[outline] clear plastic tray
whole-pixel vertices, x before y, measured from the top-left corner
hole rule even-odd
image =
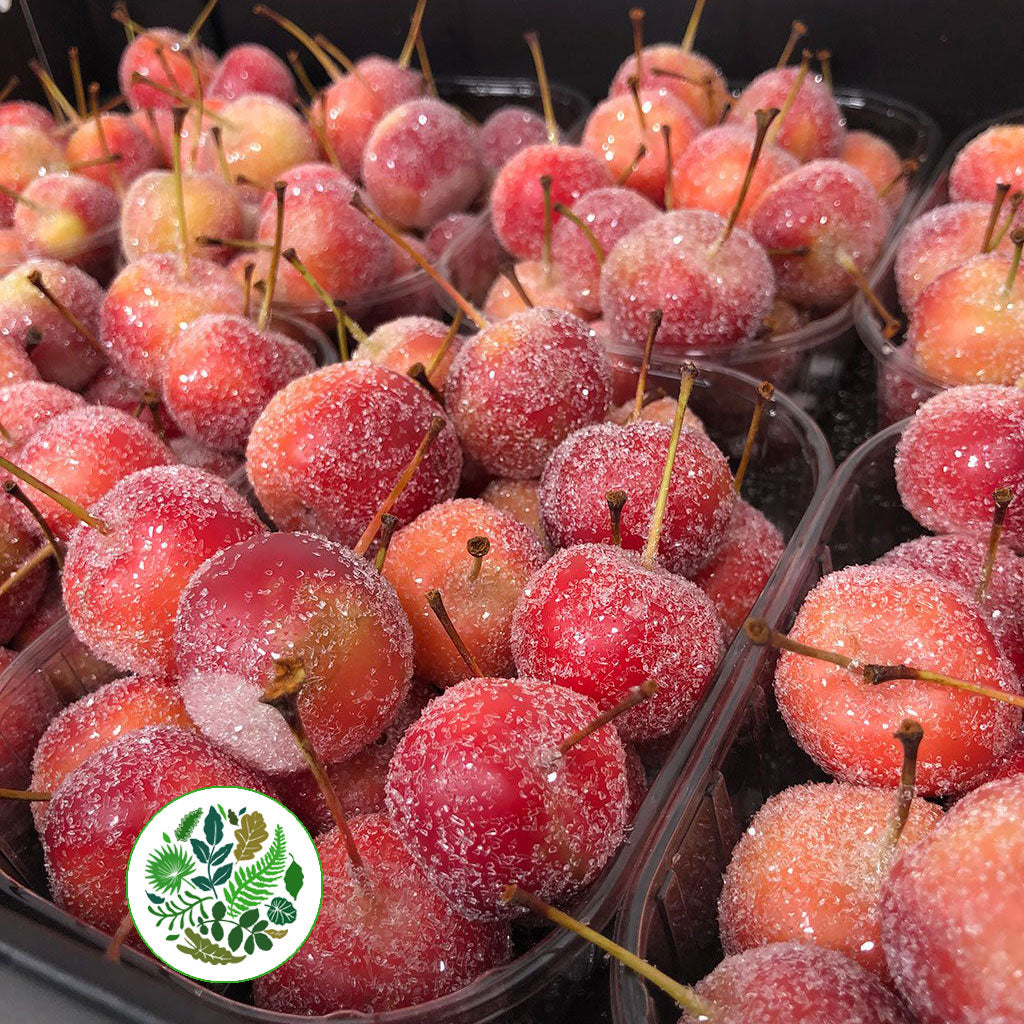
[[[370,1020],[383,1024],[467,1024],[488,1021],[558,1021],[596,967],[596,958],[590,945],[566,933],[550,933],[508,965],[493,970],[463,990],[422,1006],[368,1017],[340,1012],[331,1020]],[[80,647],[65,623],[56,623],[0,675],[0,785],[25,786],[33,748],[39,730],[66,699],[92,688],[96,680],[75,675]],[[833,467],[829,450],[818,427],[785,396],[779,392],[763,424],[744,490],[745,497],[763,509],[788,538],[799,538],[805,511],[817,507]],[[0,829],[0,889],[23,910],[81,940],[83,948],[74,982],[82,987],[98,982],[119,999],[138,989],[138,971],[111,972],[100,951],[108,939],[49,903],[39,869],[39,852],[25,808],[8,801]],[[574,909],[597,926],[606,927],[628,893],[628,876],[648,853],[681,768],[690,761],[687,747],[676,744],[636,817],[631,835],[611,865]],[[695,389],[691,404],[735,465],[740,454],[757,382],[731,369],[709,368],[704,375],[711,386]],[[224,994],[204,989],[130,950],[124,958],[147,975],[146,998],[177,1000],[177,1019],[207,1014],[211,1020],[285,1022],[296,1018],[257,1010]],[[717,673],[716,689],[733,676],[747,653],[748,642],[742,637],[730,646]],[[669,394],[678,392],[677,378],[652,373],[650,385]],[[784,575],[796,552],[791,541],[775,574]],[[191,993],[189,1011],[181,1009],[182,992]],[[24,718],[29,728],[15,727]]]
[[[682,756],[657,837],[651,842],[646,861],[628,880],[629,899],[618,920],[616,940],[684,982],[698,981],[721,960],[716,906],[723,872],[745,826],[767,798],[792,784],[825,778],[791,739],[771,698],[775,652],[751,646],[719,678],[714,692],[693,721],[678,751]],[[895,546],[924,532],[903,508],[896,490],[893,458],[905,421],[887,428],[857,449],[838,469],[823,498],[794,542],[788,564],[757,602],[753,613],[780,630],[788,630],[807,592],[829,571],[874,560]],[[614,1024],[674,1024],[680,1013],[628,971],[612,967],[611,994]]]
[[[924,371],[903,348],[904,333],[891,340],[885,338],[877,316],[864,298],[858,297],[854,302],[854,319],[857,332],[875,360],[879,426],[886,426],[911,415],[923,402],[949,386],[945,381]],[[950,169],[958,153],[974,137],[995,124],[1024,122],[1024,108],[1017,108],[973,125],[956,137],[946,150],[904,221],[904,227],[921,214],[948,201],[947,185]],[[894,272],[902,232],[888,244],[872,279],[872,284],[881,299],[893,313],[906,322],[906,313],[899,308]]]

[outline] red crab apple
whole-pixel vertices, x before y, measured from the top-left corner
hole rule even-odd
[[[515,105],[505,105],[490,114],[480,127],[478,139],[481,162],[487,175],[492,179],[514,155],[528,146],[542,144],[547,140],[546,127],[543,117],[532,109]]]
[[[142,75],[160,85],[169,86],[181,94],[191,97],[196,96],[196,82],[190,57],[194,56],[199,75],[199,84],[206,88],[217,64],[216,57],[207,49],[191,40],[186,35],[168,28],[156,28],[147,30],[135,36],[122,53],[118,69],[120,91],[134,108],[152,108],[171,107],[177,102],[175,98],[145,82],[140,82],[134,75]]]
[[[908,179],[916,169],[916,161],[903,162],[891,144],[879,135],[868,131],[848,131],[844,136],[838,159],[858,169],[872,184],[889,209],[894,213],[899,209],[907,195]]]
[[[12,384],[19,381],[38,380],[40,375],[22,345],[8,339],[0,338],[0,385]]]
[[[1024,124],[1000,124],[987,129],[966,144],[957,156],[950,170],[948,187],[951,200],[989,202],[997,182],[1004,182],[1017,191],[1024,187]]]
[[[483,313],[492,320],[502,320],[513,314],[535,307],[551,310],[556,309],[571,313],[582,318],[587,315],[570,297],[559,267],[545,267],[543,261],[526,260],[514,265],[507,265],[494,281],[483,304]]]
[[[24,100],[8,100],[0,104],[0,126],[15,125],[33,127],[46,132],[54,132],[57,125],[52,113],[38,103]]]
[[[32,180],[63,164],[64,160],[63,150],[50,134],[37,128],[9,125],[0,127],[0,184],[6,189],[0,196],[0,226],[6,227],[12,224],[17,201],[13,194],[21,193]]]
[[[3,427],[3,432],[0,436],[0,455],[16,461],[16,453],[35,431],[60,414],[87,404],[81,396],[57,385],[40,381],[26,381],[0,387],[0,423]]]
[[[72,165],[94,162],[91,166],[84,166],[77,172],[115,191],[126,188],[142,174],[159,166],[163,156],[153,140],[139,126],[131,114],[103,113],[80,123],[68,138],[66,153],[67,162]],[[102,162],[108,157],[115,157],[114,162]]]
[[[43,542],[41,532],[24,506],[5,493],[0,496],[0,584],[4,583],[15,572],[39,549]],[[0,596],[0,642],[6,644],[11,640],[39,602],[47,582],[49,571],[45,562],[32,570]]]
[[[297,97],[294,78],[283,61],[270,50],[257,44],[243,43],[232,47],[223,54],[209,87],[209,96],[229,101],[251,93],[259,93],[272,96],[288,104],[294,103]]]
[[[552,547],[545,533],[540,512],[538,480],[516,480],[498,478],[490,481],[481,493],[481,499],[508,513],[525,526],[535,535],[550,556]]]
[[[417,363],[423,366],[432,385],[440,390],[447,379],[452,363],[464,340],[463,336],[452,332],[448,326],[433,318],[424,316],[408,316],[389,321],[376,328],[359,347],[357,357],[405,374]]]

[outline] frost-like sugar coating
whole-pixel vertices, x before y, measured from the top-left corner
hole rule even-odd
[[[895,468],[897,486],[905,507],[922,525],[937,532],[954,532],[988,536],[994,512],[993,490],[1008,486],[1015,496],[1006,513],[1002,540],[1021,552],[1024,548],[1024,391],[1015,387],[981,385],[949,389],[928,400],[918,411],[902,436],[896,451]]]
[[[490,326],[468,340],[454,361],[445,389],[445,404],[453,420],[464,450],[494,475],[526,479],[538,477],[549,454],[572,430],[603,419],[610,403],[610,370],[604,348],[582,320],[564,311],[535,309],[521,312]]]
[[[130,851],[146,822],[173,799],[200,788],[216,786],[238,786],[268,793],[268,784],[261,775],[242,766],[200,734],[174,725],[148,726],[123,735],[93,755],[66,776],[51,799],[41,837],[52,898],[60,908],[111,935],[126,913],[125,880]]]
[[[831,90],[819,76],[808,75],[803,81],[784,119],[772,130],[775,144],[788,151],[802,162],[837,156],[841,149],[845,133],[845,122]],[[793,66],[769,70],[756,77],[743,91],[729,111],[726,123],[741,123],[753,129],[756,110],[774,108],[782,110],[800,71]]]
[[[404,227],[425,230],[443,216],[466,209],[479,192],[483,183],[483,170],[480,162],[476,127],[456,108],[437,99],[423,98],[404,103],[387,113],[375,126],[363,151],[362,178],[371,201],[386,218]]]
[[[365,361],[331,365],[290,383],[271,400],[251,431],[247,452],[247,473],[262,506],[281,529],[310,530],[349,545],[355,544],[411,460],[435,416],[445,414],[423,388],[406,375]],[[404,524],[431,506],[455,495],[462,466],[462,456],[452,423],[447,422],[391,511]]]
[[[219,450],[242,451],[253,425],[272,397],[289,382],[315,369],[314,359],[300,343],[278,332],[269,330],[259,331],[251,321],[240,315],[211,314],[199,318],[177,337],[167,354],[160,388],[168,411],[185,433]]]
[[[427,590],[439,589],[447,612],[484,676],[512,676],[514,668],[510,644],[512,613],[525,584],[545,560],[545,551],[533,533],[507,513],[479,499],[459,499],[434,506],[394,534],[383,570],[394,587],[413,627],[416,675],[441,686],[472,676],[426,601]],[[473,537],[486,537],[491,545],[474,575],[474,560],[467,550],[467,542]]]
[[[906,717],[919,721],[925,731],[918,762],[917,785],[923,795],[942,795],[964,791],[1018,740],[1021,711],[1004,703],[924,681],[901,679],[875,685],[866,681],[856,668],[845,669],[802,655],[783,652],[775,672],[775,691],[779,707],[794,738],[819,765],[840,780],[887,787],[898,777],[902,753],[891,737]],[[857,664],[905,665],[1016,693],[1019,685],[987,623],[986,616],[969,595],[920,571],[882,566],[858,566],[829,574],[807,597],[789,634],[795,640],[854,658]]]
[[[1008,183],[1013,191],[1024,187],[1024,124],[1003,124],[990,127],[970,141],[958,154],[950,170],[948,188],[951,199],[990,203],[998,182]]]
[[[85,401],[81,396],[58,385],[39,381],[24,381],[0,387],[0,420],[5,432],[0,437],[0,454],[17,462],[17,451],[38,429],[60,414],[85,405]]]
[[[27,510],[18,502],[5,493],[0,495],[0,581],[4,580],[43,545],[42,533]],[[0,597],[0,644],[8,642],[37,605],[43,593],[49,573],[48,564],[44,563],[27,575],[15,586]]]
[[[88,403],[98,406],[108,406],[129,413],[152,430],[157,431],[157,421],[153,414],[155,409],[165,438],[172,441],[181,437],[181,431],[169,416],[163,415],[163,409],[143,402],[146,390],[143,385],[128,378],[116,367],[108,363],[93,379],[82,393]]]
[[[192,438],[181,436],[169,440],[169,446],[177,462],[183,465],[203,470],[223,479],[227,479],[242,468],[242,460],[238,455],[216,450]]]
[[[730,641],[743,623],[782,556],[786,544],[777,527],[758,510],[745,501],[737,500],[733,506],[731,515],[723,536],[710,559],[692,576],[693,580],[712,601],[725,626],[726,638]]]
[[[35,366],[21,345],[10,340],[0,338],[0,386],[21,381],[38,380],[40,375]]]
[[[667,395],[649,402],[642,406],[638,419],[645,422],[649,421],[671,425],[674,423],[677,405],[677,398]],[[608,422],[620,425],[626,424],[631,418],[635,401],[635,396],[622,404],[612,408],[609,413]],[[707,433],[703,422],[688,405],[684,412],[683,425],[699,432]]]
[[[175,338],[200,316],[210,313],[239,313],[243,307],[242,289],[228,270],[210,261],[194,257],[189,259],[184,275],[177,254],[155,252],[127,265],[112,282],[102,304],[100,319],[100,339],[110,358],[128,377],[154,388],[158,387],[166,355]]]
[[[168,465],[173,461],[170,451],[147,427],[125,412],[101,406],[84,406],[61,414],[38,429],[23,445],[18,456],[18,465],[88,509],[124,477],[147,467]],[[67,540],[78,521],[70,512],[44,494],[33,494],[33,500],[59,539]]]
[[[563,310],[584,318],[588,314],[578,306],[570,294],[560,265],[554,265],[548,270],[540,260],[526,260],[515,264],[514,271],[522,288],[529,300],[529,304],[525,303],[507,276],[501,274],[494,279],[483,304],[483,313],[491,320],[502,320],[513,314],[535,307]]]
[[[649,533],[672,436],[672,428],[664,423],[641,421],[619,426],[612,423],[594,424],[573,433],[554,450],[541,477],[539,500],[546,533],[556,547],[612,540],[607,494],[613,490],[623,490],[628,497],[621,513],[622,547],[635,551],[643,549]],[[673,572],[690,576],[709,560],[725,535],[735,501],[729,464],[717,446],[701,431],[684,429],[678,442],[658,549],[658,560]]]
[[[614,245],[603,266],[600,285],[601,307],[610,334],[615,340],[640,352],[644,346],[653,310],[662,309],[663,318],[657,341],[658,352],[674,356],[689,349],[739,345],[751,339],[760,329],[776,291],[770,260],[760,245],[743,229],[735,228],[723,245],[716,247],[727,225],[724,219],[709,211],[687,210],[669,213],[641,224]]]
[[[732,854],[718,907],[723,947],[728,955],[780,941],[811,943],[842,952],[885,981],[889,981],[882,944],[880,906],[882,884],[896,856],[920,840],[942,817],[942,809],[918,797],[914,800],[897,848],[890,845],[890,828],[896,812],[896,789],[861,787],[842,782],[794,786],[771,798],[754,817]]]
[[[326,762],[342,761],[379,736],[404,698],[412,675],[412,631],[392,587],[368,563],[337,544],[309,535],[275,533],[259,535],[219,552],[202,566],[182,593],[176,623],[176,655],[182,693],[191,717],[208,736],[245,762],[271,772],[298,772],[306,763],[280,714],[258,700],[275,676],[277,658],[301,662],[307,681],[299,696],[299,710],[314,747]]]
[[[723,650],[719,620],[709,599],[691,582],[658,568],[644,569],[633,554],[605,544],[578,545],[557,553],[529,580],[513,617],[512,646],[517,670],[522,674],[549,679],[588,696],[604,711],[616,705],[634,688],[652,679],[660,686],[656,694],[617,719],[617,727],[626,740],[652,739],[675,730],[688,719],[710,684]]]
[[[110,682],[66,707],[53,719],[37,745],[33,758],[30,790],[54,793],[66,776],[80,766],[94,754],[122,736],[147,726],[172,725],[194,730],[176,686],[171,678],[133,676]],[[47,814],[48,804],[42,801],[31,804],[37,830],[41,833]]]
[[[659,212],[656,206],[637,192],[624,187],[605,187],[587,193],[572,206],[573,213],[584,221],[606,256],[620,239],[642,223],[655,217]],[[552,254],[571,300],[588,314],[595,315],[600,312],[600,281],[602,264],[591,243],[578,226],[563,217],[554,228],[552,235]]]
[[[43,379],[80,392],[104,366],[103,356],[64,319],[56,309],[28,280],[28,275],[37,270],[44,284],[92,333],[98,330],[103,291],[95,280],[79,269],[55,260],[32,260],[17,267],[0,280],[0,337],[9,339],[30,352],[30,357]]]
[[[12,193],[21,193],[31,181],[64,163],[63,149],[50,134],[30,125],[0,125],[0,184]],[[7,227],[12,224],[17,201],[13,195],[6,193],[0,195],[0,226]]]
[[[741,125],[727,124],[703,132],[684,149],[675,149],[675,136],[672,141],[675,158],[673,166],[673,208],[695,208],[708,210],[728,219],[736,205],[747,171],[756,138],[754,130]],[[775,182],[799,167],[799,161],[785,150],[773,145],[763,146],[737,222],[741,226],[749,229],[753,211],[764,192]]]
[[[542,254],[544,227],[544,193],[540,180],[543,175],[552,177],[551,191],[552,201],[571,207],[586,193],[611,184],[611,175],[598,158],[582,147],[563,145],[534,145],[521,150],[513,156],[497,175],[491,195],[491,216],[494,230],[502,245],[518,259],[538,259]],[[560,221],[560,215],[553,211],[552,224]]]
[[[481,499],[510,514],[521,523],[529,528],[543,545],[549,555],[553,549],[545,533],[540,513],[538,480],[516,480],[499,478],[490,481],[481,494]]]
[[[79,164],[92,160],[102,161],[107,156],[115,157],[116,163],[103,162],[81,168],[79,173],[115,191],[120,187],[129,187],[142,173],[160,166],[160,154],[150,137],[142,131],[130,115],[106,111],[97,117],[91,117],[78,122],[68,139],[66,157],[68,164]],[[96,125],[99,119],[102,130]]]
[[[64,602],[74,632],[93,652],[120,669],[140,673],[174,673],[174,623],[180,595],[195,572],[214,554],[265,530],[253,508],[221,480],[198,469],[182,466],[156,466],[126,476],[93,505],[91,510],[111,528],[108,536],[82,523],[70,537],[63,573]]]
[[[457,213],[443,218],[425,235],[424,246],[429,257],[437,263],[444,256],[443,268],[451,281],[463,295],[475,302],[482,301],[496,275],[504,257],[487,214]]]
[[[233,100],[243,95],[259,93],[273,96],[285,103],[292,104],[297,98],[295,80],[288,67],[275,53],[263,46],[252,43],[244,43],[230,47],[222,56],[210,84],[208,96],[216,99]]]
[[[544,118],[532,109],[515,105],[506,105],[497,109],[484,121],[479,130],[478,140],[481,162],[488,176],[493,177],[517,153],[528,146],[544,144],[547,140],[547,132]]]
[[[358,816],[351,821],[352,836],[366,869],[357,876],[337,830],[318,838],[317,846],[324,873],[324,889],[320,915],[306,943],[284,965],[253,982],[254,1003],[260,1008],[287,1013],[318,1015],[339,1011],[374,1013],[416,1005],[460,989],[487,970],[511,959],[512,946],[506,925],[468,920],[458,913],[414,863],[386,814]]]
[[[436,698],[400,741],[389,770],[386,798],[396,831],[425,874],[459,911],[473,918],[500,919],[511,913],[499,897],[510,879],[549,902],[562,903],[594,880],[621,843],[626,820],[628,793],[623,745],[614,726],[602,727],[560,755],[558,745],[594,720],[598,706],[578,693],[535,679],[481,679],[464,680]]]
[[[13,125],[19,125],[35,127],[45,132],[53,132],[57,126],[56,122],[51,112],[39,104],[32,101],[11,99],[0,104],[0,126]]]
[[[767,249],[808,249],[803,255],[775,255],[771,257],[780,296],[796,304],[823,309],[835,308],[857,291],[854,279],[838,260],[849,258],[863,274],[869,273],[879,253],[890,224],[890,215],[870,182],[856,169],[837,160],[815,160],[776,181],[764,194],[753,213],[750,232]]]
[[[833,1024],[914,1024],[897,997],[877,979],[851,960],[835,951],[797,943],[776,943],[729,957],[697,985],[697,992],[720,1010],[713,1018],[716,1024]],[[698,1018],[684,1013],[678,1024],[697,1024]]]
[[[417,362],[428,368],[450,332],[448,326],[429,316],[407,316],[392,320],[378,326],[358,348],[355,359],[366,360],[405,374]],[[443,388],[455,356],[464,340],[462,335],[456,335],[448,351],[430,374],[430,381],[437,388]]]
[[[1022,937],[1019,910],[1024,894],[1024,831],[1019,827],[1024,813],[1024,775],[990,783],[959,801],[927,836],[898,860],[884,886],[882,910],[883,938],[890,969],[902,994],[923,1024],[1016,1024],[1024,996],[1021,954]]]
[[[189,97],[195,96],[197,84],[206,87],[216,67],[217,58],[209,49],[195,42],[190,42],[184,34],[169,28],[153,28],[137,34],[122,51],[118,69],[118,77],[121,94],[136,108],[171,108],[178,102],[174,97],[133,77],[136,72],[160,85],[169,86]],[[194,55],[198,71],[199,81],[194,78],[188,54]]]

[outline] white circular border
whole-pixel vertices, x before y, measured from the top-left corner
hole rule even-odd
[[[131,851],[126,874],[126,890],[128,906],[136,931],[153,955],[177,972],[200,981],[216,983],[234,983],[253,980],[279,967],[290,959],[306,941],[319,915],[322,898],[323,876],[319,856],[309,832],[293,812],[276,800],[262,793],[241,787],[209,787],[192,791],[168,803],[145,824]],[[285,891],[283,873],[269,897],[282,896],[297,908],[297,920],[287,925],[288,935],[276,941],[268,952],[257,948],[240,963],[207,964],[179,951],[177,945],[186,941],[182,927],[176,932],[164,925],[158,926],[149,909],[153,905],[146,894],[145,866],[150,854],[165,845],[164,834],[171,836],[184,815],[198,807],[205,810],[212,804],[235,810],[258,811],[263,815],[271,838],[253,861],[244,862],[243,866],[254,863],[266,850],[278,824],[284,829],[288,867],[293,857],[303,871],[303,886],[295,900]],[[202,817],[192,837],[204,839]],[[226,822],[223,842],[227,842],[234,828]],[[168,933],[180,935],[177,940],[167,941]],[[226,936],[218,945],[228,948]]]

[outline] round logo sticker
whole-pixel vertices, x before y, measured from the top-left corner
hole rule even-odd
[[[286,807],[262,793],[239,787],[212,787],[196,790],[169,803],[150,819],[132,848],[127,870],[127,903],[137,932],[155,956],[178,972],[205,982],[238,982],[250,980],[275,969],[292,957],[307,938],[319,914],[322,894],[322,870],[316,848],[306,828]]]

